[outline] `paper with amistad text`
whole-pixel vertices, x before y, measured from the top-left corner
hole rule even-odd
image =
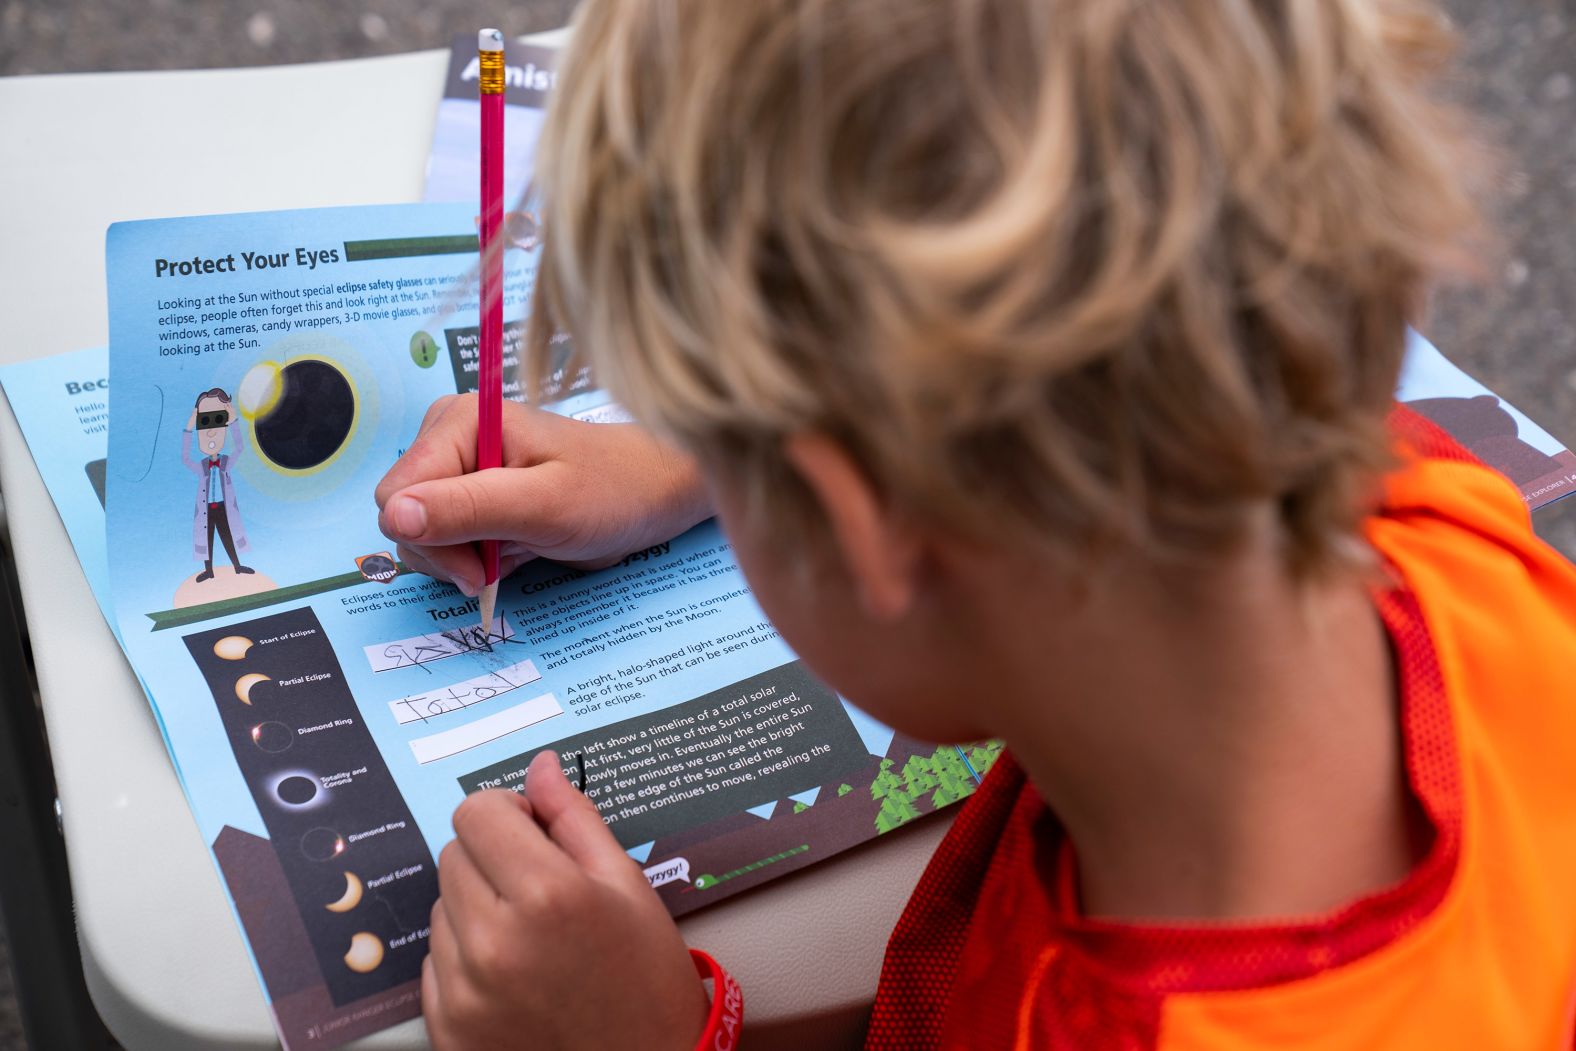
[[[479,166],[480,108],[478,96],[480,66],[474,32],[453,37],[443,95],[440,99],[427,165],[424,202],[479,202]],[[525,192],[533,165],[536,143],[545,119],[549,93],[556,80],[557,49],[546,44],[509,40],[505,44],[504,140],[508,146],[505,162],[504,201],[512,207]],[[511,212],[511,221],[518,223],[521,217]]]

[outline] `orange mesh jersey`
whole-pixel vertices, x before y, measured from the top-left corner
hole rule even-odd
[[[868,1037],[868,1049],[983,1048],[1348,1051],[1364,1048],[1493,1051],[1570,1048],[1576,975],[1576,568],[1534,537],[1523,502],[1508,481],[1477,463],[1434,426],[1402,409],[1394,425],[1413,455],[1387,482],[1385,499],[1367,532],[1400,581],[1376,600],[1396,654],[1406,767],[1412,791],[1435,831],[1428,853],[1403,882],[1321,917],[1275,924],[1150,926],[1092,921],[1079,915],[1060,827],[1010,757],[1002,758],[944,840],[891,937]]]

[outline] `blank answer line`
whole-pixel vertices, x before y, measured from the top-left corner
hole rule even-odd
[[[424,764],[450,757],[493,741],[563,713],[563,709],[554,695],[549,693],[457,727],[410,741],[409,745],[418,763]]]

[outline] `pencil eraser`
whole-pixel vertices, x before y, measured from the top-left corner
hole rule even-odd
[[[487,51],[504,51],[504,39],[501,31],[495,28],[489,28],[478,31],[478,50]]]

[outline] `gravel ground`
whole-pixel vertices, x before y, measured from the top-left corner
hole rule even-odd
[[[1465,43],[1458,92],[1485,117],[1490,135],[1503,147],[1505,176],[1495,206],[1504,246],[1483,286],[1442,291],[1425,329],[1449,355],[1568,444],[1576,444],[1576,114],[1576,0],[1445,0],[1462,29]],[[536,0],[500,10],[466,0],[378,0],[354,4],[329,4],[307,0],[183,2],[179,0],[0,0],[0,74],[191,68],[304,62],[443,47],[454,32],[494,23],[513,35],[553,27],[565,22],[573,0]],[[1538,512],[1537,528],[1568,555],[1576,557],[1576,498]],[[23,1051],[11,980],[0,936],[0,1051]]]

